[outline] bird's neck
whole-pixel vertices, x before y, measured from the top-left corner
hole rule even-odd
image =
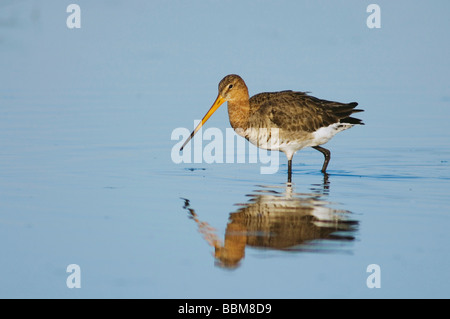
[[[231,126],[235,129],[240,128],[244,130],[248,128],[249,123],[250,109],[250,105],[248,97],[245,99],[228,101],[228,110],[229,118]]]

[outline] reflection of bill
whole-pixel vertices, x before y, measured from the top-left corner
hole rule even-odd
[[[337,242],[341,243],[354,240],[354,233],[357,229],[358,222],[351,219],[352,213],[348,211],[335,209],[328,207],[331,203],[324,201],[319,194],[294,194],[288,185],[285,192],[280,192],[279,189],[271,188],[262,189],[251,195],[248,203],[239,204],[240,208],[229,215],[229,221],[226,228],[225,237],[223,243],[218,237],[208,223],[201,221],[196,213],[190,206],[189,200],[185,199],[184,208],[188,209],[190,216],[196,223],[200,232],[208,243],[215,249],[214,255],[217,265],[228,268],[236,268],[244,257],[246,246],[269,249],[290,251],[331,252],[344,251],[341,245],[333,245]]]

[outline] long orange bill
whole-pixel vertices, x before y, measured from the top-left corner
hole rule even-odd
[[[197,126],[184,143],[180,149],[181,152],[183,149],[187,144],[193,137],[197,132],[211,116],[225,101],[225,99],[219,94],[211,108],[209,110],[198,125]]]

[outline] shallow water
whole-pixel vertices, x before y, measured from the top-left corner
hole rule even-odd
[[[238,14],[219,3],[165,4],[134,2],[78,1],[82,11],[82,29],[72,31],[66,27],[66,5],[56,2],[10,1],[0,6],[0,207],[0,297],[83,298],[135,297],[144,298],[385,298],[449,298],[450,186],[450,134],[446,128],[450,115],[447,56],[450,50],[449,39],[440,37],[450,26],[444,14],[448,2],[437,2],[426,10],[435,20],[422,16],[421,4],[380,2],[384,24],[379,31],[365,27],[365,6],[354,0],[345,5],[288,3],[286,9],[270,4],[260,9],[260,16],[268,18],[275,11],[274,25],[267,25],[252,15],[252,5],[246,2]],[[269,90],[294,89],[309,91],[321,98],[358,102],[365,112],[360,114],[366,124],[341,133],[325,146],[333,152],[327,176],[320,173],[323,156],[313,149],[302,150],[294,156],[293,185],[286,185],[287,164],[283,154],[279,155],[280,169],[276,174],[260,174],[260,163],[211,163],[173,163],[170,153],[177,141],[171,139],[171,132],[180,126],[192,130],[194,121],[207,112],[217,93],[217,83],[224,74],[239,72],[247,81],[251,94]],[[81,288],[69,289],[66,284],[68,264],[81,266]],[[381,288],[367,288],[368,265],[380,265]],[[224,130],[229,126],[224,106],[206,124]],[[211,52],[219,33],[229,45]],[[308,41],[289,41],[290,36],[302,37]],[[317,28],[307,28],[314,21],[322,22]],[[220,12],[214,19],[207,13]],[[232,15],[234,24],[225,22]]]

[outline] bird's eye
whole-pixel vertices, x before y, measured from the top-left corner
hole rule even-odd
[[[233,84],[231,84],[228,86],[228,90],[229,89],[233,88]]]

